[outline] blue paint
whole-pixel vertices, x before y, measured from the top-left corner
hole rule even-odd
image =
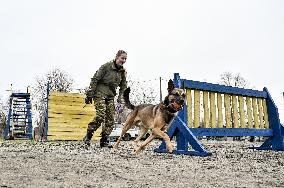
[[[273,136],[273,130],[271,129],[264,129],[246,128],[190,128],[191,132],[196,136]]]
[[[264,91],[260,91],[256,90],[246,89],[235,87],[227,86],[216,84],[209,83],[196,81],[182,79],[181,82],[184,82],[184,86],[189,89],[193,89],[200,90],[209,91],[227,94],[239,95],[244,96],[257,97],[266,98],[267,96],[266,92]]]

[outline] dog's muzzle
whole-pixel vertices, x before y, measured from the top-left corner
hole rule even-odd
[[[184,101],[185,103],[184,99],[182,99],[178,98],[178,99],[172,101],[171,104],[172,108],[177,111],[181,110],[184,105]]]

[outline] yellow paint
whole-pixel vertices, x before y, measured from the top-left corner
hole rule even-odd
[[[208,101],[208,93],[207,91],[203,91],[203,100],[204,116],[204,126],[205,128],[209,128],[209,116]]]
[[[263,114],[262,99],[261,98],[257,98],[258,108],[259,116],[260,128],[262,128],[263,130],[264,126],[264,119]]]
[[[230,101],[230,96],[228,94],[224,94],[224,98],[225,114],[226,124],[226,128],[232,128],[231,117]]]
[[[200,126],[200,91],[198,90],[194,90],[194,127],[197,128]]]
[[[264,118],[265,126],[264,124],[265,128],[269,128],[268,111],[267,113],[267,110],[266,99],[262,99],[263,101],[262,100],[264,114]]]
[[[51,92],[49,96],[49,102],[48,111],[49,115],[48,119],[49,123],[48,132],[48,140],[82,140],[86,133],[87,127],[89,122],[94,118],[95,114],[95,110],[93,105],[91,104],[84,107],[84,101],[85,95],[79,94],[71,93]],[[97,140],[101,131],[101,127],[94,134],[93,140]]]
[[[189,127],[193,127],[192,114],[192,99],[191,90],[189,89],[187,89],[186,94],[187,105],[188,121],[188,125]]]
[[[253,112],[254,124],[254,128],[259,128],[258,112],[257,103],[257,98],[253,97],[252,100],[252,106]]]
[[[245,118],[244,104],[244,100],[243,96],[238,96],[239,102],[239,107],[240,121],[240,126],[241,128],[245,128],[246,127]]]
[[[246,104],[247,108],[248,122],[248,128],[253,128],[253,121],[252,112],[251,97],[246,97]]]
[[[217,96],[217,101],[218,115],[218,126],[219,128],[223,128],[223,118],[222,105],[223,101],[222,103],[222,97],[220,93],[218,93]]]
[[[239,122],[238,111],[237,96],[235,95],[232,96],[232,100],[233,116],[233,122],[234,128],[239,128]]]
[[[212,128],[216,128],[216,109],[215,98],[215,94],[214,92],[210,92],[210,118],[211,126]]]

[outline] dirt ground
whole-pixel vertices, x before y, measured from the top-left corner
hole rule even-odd
[[[57,141],[41,143],[37,143],[29,141],[2,141],[0,145],[0,187],[116,187],[195,187],[284,187],[284,152],[264,151],[254,151],[246,148],[253,143],[247,142],[203,141],[205,147],[214,154],[209,157],[202,157],[154,153],[152,150],[160,145],[160,141],[156,140],[139,155],[134,157],[131,153],[132,149],[129,142],[122,142],[120,149],[115,153],[111,153],[109,148],[100,149],[97,141],[94,141],[89,149],[84,148],[81,142],[69,141]]]

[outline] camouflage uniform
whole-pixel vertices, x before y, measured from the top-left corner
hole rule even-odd
[[[102,133],[104,133],[108,135],[110,134],[113,128],[114,122],[114,118],[115,110],[114,103],[113,99],[103,99],[97,98],[99,99],[95,99],[95,103],[96,115],[92,121],[88,124],[88,130],[90,130],[92,132],[96,131],[102,124]]]
[[[120,99],[124,90],[125,90],[127,86],[126,77],[126,70],[122,67],[118,68],[114,60],[102,65],[97,72],[96,72],[91,80],[90,86],[90,90],[87,92],[87,96],[93,98],[95,103],[96,115],[92,121],[88,125],[87,133],[91,133],[91,138],[93,133],[93,132],[97,130],[102,125],[102,136],[106,135],[108,136],[111,132],[113,128],[114,124],[114,117],[115,113],[114,98],[116,94],[116,90],[118,86],[120,86],[118,99]]]

